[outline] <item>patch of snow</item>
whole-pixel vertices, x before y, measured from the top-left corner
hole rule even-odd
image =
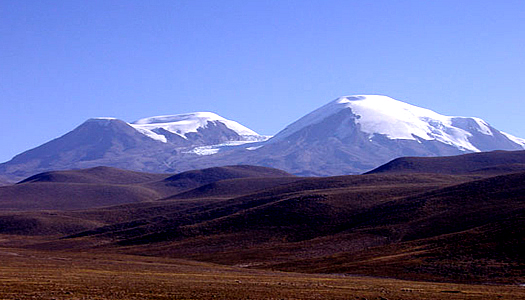
[[[209,112],[197,112],[193,113],[151,117],[138,120],[132,123],[131,125],[136,128],[141,128],[150,131],[161,128],[170,132],[183,136],[191,132],[196,132],[200,128],[205,128],[208,126],[208,122],[219,122],[240,135],[257,136],[258,134],[252,130],[234,121],[228,120],[216,114]]]
[[[243,141],[245,141],[245,143],[258,142],[263,142],[268,140],[273,137],[272,136],[264,135],[241,135]]]
[[[471,119],[473,119],[477,124],[479,126],[478,131],[486,135],[494,136],[490,128],[488,123],[481,119],[476,117],[472,117]]]
[[[190,150],[182,153],[192,153],[198,155],[210,155],[217,154],[222,148],[229,147],[234,147],[246,144],[251,144],[259,142],[263,142],[272,137],[270,136],[242,136],[244,140],[234,141],[227,141],[223,143],[214,145],[196,147]],[[251,148],[259,148],[263,145],[255,147],[248,147],[247,150],[256,150]]]
[[[245,149],[251,151],[256,150],[264,146],[262,145],[258,146],[250,147],[248,147]]]
[[[158,132],[162,129],[186,139],[187,139],[186,134],[193,132],[197,132],[201,128],[206,128],[211,123],[215,124],[220,123],[239,134],[242,140],[249,142],[262,141],[268,139],[269,137],[259,135],[254,131],[242,125],[237,122],[226,119],[214,113],[208,112],[197,112],[193,113],[150,117],[138,120],[130,124],[133,127],[143,134],[153,139],[167,143],[167,138]]]
[[[133,127],[138,131],[143,134],[152,139],[160,141],[164,143],[167,143],[167,138],[164,136],[156,133],[150,130],[145,129],[140,127],[136,127],[130,124]]]
[[[525,139],[519,138],[507,133],[499,131],[503,134],[503,135],[507,137],[507,138],[515,143],[519,144],[521,146],[525,149]]]
[[[219,152],[221,150],[212,146],[203,146],[201,147],[197,147],[189,151],[182,153],[192,153],[200,156],[204,156],[213,155]]]
[[[91,119],[98,120],[116,120],[116,118],[112,117],[96,117]]]
[[[228,141],[221,144],[213,145],[215,147],[235,146],[237,146],[249,143],[253,143],[253,141],[245,140],[241,140],[239,141]]]

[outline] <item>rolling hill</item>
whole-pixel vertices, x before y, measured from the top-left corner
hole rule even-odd
[[[523,155],[520,151],[483,153],[425,161],[424,172],[378,172],[373,174],[310,178],[294,177],[277,170],[243,166],[191,171],[151,182],[120,185],[130,187],[178,182],[175,187],[179,192],[154,200],[85,209],[2,213],[0,220],[6,229],[4,234],[43,236],[34,242],[26,241],[24,247],[49,251],[87,251],[104,254],[119,253],[187,259],[252,268],[321,273],[355,274],[416,280],[480,283],[516,284],[525,281],[523,268],[525,205],[525,172],[515,172],[516,157]],[[50,184],[45,182],[26,182],[15,186]],[[477,172],[492,166],[491,172]],[[452,165],[458,167],[451,171],[447,168]]]
[[[14,185],[0,187],[0,208],[5,211],[52,210],[61,210],[84,209],[122,204],[157,200],[211,183],[222,180],[238,178],[257,178],[290,177],[291,175],[285,172],[271,168],[247,166],[227,166],[200,170],[189,171],[174,175],[168,174],[161,174],[143,173],[107,167],[97,167],[88,169],[46,172],[32,176]],[[279,184],[276,179],[273,184]]]
[[[525,171],[525,151],[494,151],[492,152],[485,152],[446,157],[404,157],[398,158],[371,171],[367,174],[382,173],[396,173],[400,174],[415,173],[461,174],[492,174],[496,175],[498,174]]]

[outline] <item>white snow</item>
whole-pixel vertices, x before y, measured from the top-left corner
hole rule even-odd
[[[280,140],[307,126],[318,124],[327,118],[345,109],[350,109],[357,117],[354,122],[359,125],[362,132],[368,133],[370,138],[377,134],[382,134],[391,139],[420,140],[436,140],[456,147],[461,150],[481,151],[468,141],[472,134],[461,128],[452,125],[454,119],[463,117],[452,117],[439,114],[433,111],[415,106],[381,95],[354,95],[341,97],[314,111],[292,124],[275,136],[274,140]],[[477,125],[476,130],[483,134],[492,135],[490,128],[486,122],[478,118],[465,118],[474,120]],[[345,134],[345,128],[339,128],[337,135]]]
[[[235,131],[240,135],[258,135],[256,132],[236,122],[224,118],[214,113],[208,112],[195,112],[195,113],[161,116],[151,117],[138,120],[131,124],[136,128],[141,128],[149,130],[162,128],[173,133],[183,136],[191,132],[196,132],[200,128],[206,127],[209,122],[220,122],[230,129]]]
[[[202,156],[212,155],[217,153],[221,150],[218,148],[214,148],[214,146],[200,146],[202,147],[197,147],[189,151],[182,153],[192,153],[197,155]]]
[[[143,134],[150,138],[160,141],[164,143],[167,143],[167,138],[164,136],[156,133],[150,130],[145,129],[140,127],[135,126],[131,124],[129,124],[133,127],[138,131]]]
[[[116,118],[112,117],[96,117],[91,119],[98,120],[116,120]]]
[[[504,135],[510,140],[520,145],[525,149],[525,139],[519,138],[507,133],[500,131],[503,135]]]
[[[492,132],[489,127],[488,123],[481,119],[476,117],[472,117],[471,119],[473,119],[477,124],[479,126],[478,131],[486,135],[490,135],[491,136],[493,135]]]
[[[262,145],[259,146],[249,147],[246,148],[246,150],[253,151],[258,149],[264,146]]]
[[[252,144],[256,142],[263,142],[272,137],[270,136],[244,136],[245,140],[235,141],[230,141],[219,144],[214,145],[202,146],[196,147],[190,150],[182,153],[191,153],[202,156],[208,155],[212,155],[217,153],[222,149],[220,148],[238,146],[246,144]],[[245,148],[249,150],[254,150],[263,146],[262,145],[255,147],[251,147]]]
[[[248,140],[255,139],[259,136],[256,132],[242,125],[237,122],[226,119],[214,113],[208,112],[197,112],[193,113],[150,117],[138,120],[130,124],[132,126],[140,132],[153,139],[165,142],[167,142],[166,137],[155,132],[162,129],[178,135],[186,139],[186,134],[193,132],[197,132],[199,128],[206,128],[208,125],[208,121],[214,123],[219,122],[223,124],[228,128],[234,131]]]
[[[244,143],[259,142],[263,142],[268,140],[273,137],[272,136],[266,135],[242,135],[242,138],[244,142],[243,145]]]

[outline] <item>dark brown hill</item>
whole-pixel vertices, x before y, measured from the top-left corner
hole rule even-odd
[[[167,197],[198,188],[205,185],[224,180],[244,178],[258,178],[293,177],[293,175],[277,169],[256,166],[240,165],[232,166],[216,167],[199,170],[193,170],[184,172],[170,176],[162,180],[142,184],[140,185],[154,190],[161,194],[163,198]],[[238,190],[242,188],[240,185],[234,188]]]
[[[107,227],[83,235],[101,235],[114,238],[115,234],[127,244],[146,244],[171,240],[196,235],[220,234],[220,230],[244,232],[247,234],[255,229],[260,232],[250,238],[273,238],[284,235],[293,240],[306,239],[337,231],[337,225],[351,215],[369,206],[407,195],[411,195],[469,179],[455,176],[408,175],[404,176],[376,175],[368,176],[345,176],[330,178],[310,178],[282,185],[250,195],[229,199],[215,199],[186,201],[182,202],[172,201],[164,207],[157,206],[145,208],[143,204],[138,204],[144,209],[150,210],[148,214],[134,213],[143,217],[138,223],[136,219],[125,223]],[[138,205],[129,205],[127,209],[133,209]],[[165,209],[170,205],[173,209]]]
[[[161,196],[153,190],[139,186],[127,185],[82,184],[78,183],[44,182],[36,182],[34,183],[26,183],[8,186],[0,187],[0,209],[4,211],[39,210],[61,210],[82,209],[105,206],[144,201],[157,199]]]
[[[395,159],[367,173],[367,174],[380,173],[426,173],[449,174],[468,174],[477,173],[495,175],[509,173],[519,171],[525,171],[525,151],[494,151],[492,152],[486,152],[474,153],[456,156],[438,157],[403,157]]]
[[[193,198],[184,193],[178,198],[174,197],[169,200],[129,204],[88,211],[68,212],[68,216],[97,221],[109,225],[90,232],[86,232],[81,236],[103,236],[118,240],[128,240],[132,243],[148,244],[154,241],[167,241],[178,237],[177,230],[183,230],[188,226],[202,226],[200,224],[220,218],[229,218],[231,214],[242,213],[246,210],[255,209],[262,205],[292,198],[297,199],[303,197],[308,198],[310,194],[318,191],[302,190],[307,186],[332,194],[331,200],[337,209],[351,210],[375,203],[378,197],[383,201],[394,197],[426,191],[430,187],[437,187],[468,179],[454,176],[430,176],[426,175],[388,176],[369,175],[371,176],[346,176],[331,178],[310,178],[306,179],[294,178],[299,181],[286,184],[281,181],[276,181],[272,178],[260,178],[263,184],[279,184],[275,187],[250,195],[229,199],[222,193],[218,193],[213,196],[207,194],[205,198]],[[242,194],[244,188],[242,184],[233,190],[225,189],[226,194],[237,193]],[[349,205],[350,201],[345,200],[350,197],[357,200],[353,205]],[[225,186],[230,186],[234,180],[227,180]],[[286,209],[282,218],[286,220]],[[242,182],[249,179],[236,179]],[[222,181],[216,183],[221,187]],[[278,220],[279,211],[276,210]],[[292,180],[292,177],[284,179]]]
[[[172,188],[181,190],[206,181],[205,173],[210,172],[213,181],[159,201],[146,201],[102,208],[59,212],[50,217],[47,212],[0,215],[10,234],[63,234],[60,239],[30,246],[38,249],[83,250],[175,257],[227,264],[295,271],[374,275],[409,279],[493,283],[516,283],[525,281],[523,253],[525,249],[524,237],[525,203],[525,171],[495,176],[467,171],[462,175],[415,173],[386,173],[318,178],[276,177],[272,169],[253,174],[254,167],[236,166],[183,173],[155,183],[179,182]],[[104,185],[38,182],[28,182],[14,186],[73,185],[99,187]],[[497,163],[495,169],[515,165],[503,152],[508,165]],[[144,188],[144,184],[113,186],[131,188]],[[70,227],[64,226],[63,220],[71,220]],[[227,176],[245,176],[226,180]]]
[[[522,213],[518,216],[501,221],[492,222],[469,230],[417,240],[376,245],[371,245],[365,249],[357,251],[348,251],[322,257],[303,259],[267,266],[275,269],[313,273],[362,274],[383,277],[402,278],[412,280],[495,284],[521,284],[525,278],[523,268],[525,262],[522,254],[525,249],[523,241],[525,221]]]
[[[0,208],[5,211],[38,210],[60,210],[83,209],[154,200],[164,196],[163,192],[172,191],[176,193],[176,189],[164,189],[159,191],[142,185],[152,182],[161,181],[170,174],[156,174],[136,172],[107,167],[96,167],[88,169],[46,172],[32,176],[15,185],[0,187]]]
[[[167,178],[164,181],[171,186],[176,186],[184,189],[193,188],[221,180],[240,178],[253,178],[276,177],[281,177],[292,176],[291,174],[277,169],[257,166],[241,165],[216,167],[199,170],[194,170],[180,173]]]
[[[489,222],[505,220],[517,213],[523,213],[525,208],[525,172],[522,172],[477,180],[440,189],[416,196],[390,202],[376,207],[360,217],[367,220],[359,226],[380,224],[389,225],[399,224],[397,231],[401,240],[413,240],[462,231],[481,226]]]
[[[49,235],[61,235],[93,229],[101,226],[105,224],[99,222],[68,216],[54,212],[40,212],[8,213],[3,213],[0,213],[0,234],[32,236]]]
[[[35,210],[62,210],[83,209],[156,200],[218,181],[235,178],[267,178],[266,183],[260,182],[249,186],[232,184],[227,188],[227,184],[222,185],[223,189],[212,192],[217,195],[224,192],[237,195],[246,194],[248,190],[258,189],[273,186],[290,180],[271,180],[270,178],[279,177],[296,178],[285,172],[271,168],[247,166],[228,166],[207,169],[190,171],[174,175],[145,173],[136,172],[107,167],[97,167],[88,169],[46,172],[32,176],[15,185],[0,187],[0,208],[6,211]]]
[[[189,199],[218,198],[231,198],[251,194],[258,191],[265,190],[276,187],[277,186],[284,185],[304,179],[300,177],[288,176],[286,177],[267,177],[269,178],[260,177],[240,178],[221,180],[208,184],[203,185],[197,188],[184,192],[175,195],[167,198],[164,200]]]
[[[160,174],[136,172],[132,171],[108,167],[101,166],[92,168],[77,170],[55,171],[40,173],[23,180],[19,183],[50,182],[73,183],[104,184],[135,184],[162,180],[170,176],[169,174]]]
[[[109,225],[70,236],[62,241],[46,245],[59,249],[62,242],[67,249],[76,243],[86,246],[86,241],[109,240],[117,241],[109,248],[133,253],[187,258],[229,264],[239,264],[296,271],[361,274],[417,279],[480,282],[511,282],[523,279],[521,269],[525,263],[519,253],[524,250],[523,231],[515,226],[522,226],[525,210],[525,172],[480,179],[468,176],[417,174],[368,175],[302,179],[252,194],[233,198],[184,199],[165,201],[164,205],[144,203],[126,205],[127,209],[140,218],[127,218],[126,222],[103,222]],[[79,213],[92,218],[98,214],[109,216],[108,209]]]
[[[436,190],[416,196],[387,202],[370,208],[356,216],[345,225],[347,234],[359,235],[378,233],[390,241],[381,245],[355,251],[345,251],[332,255],[274,265],[276,268],[296,271],[363,274],[379,276],[388,276],[424,280],[435,280],[473,282],[505,282],[520,283],[524,278],[523,267],[525,263],[522,253],[525,252],[524,232],[525,218],[525,173],[517,173],[479,180]]]

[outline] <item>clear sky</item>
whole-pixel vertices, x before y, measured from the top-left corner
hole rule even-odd
[[[382,94],[447,115],[476,116],[484,119],[496,128],[525,138],[525,0],[441,0],[437,1],[325,0],[240,0],[202,1],[198,0],[136,1],[131,0],[41,1],[0,0],[0,162],[7,161],[15,155],[66,133],[91,117],[114,117],[130,122],[143,117],[199,111],[211,111],[240,123],[262,134],[273,134],[307,113],[340,96],[355,94]]]

